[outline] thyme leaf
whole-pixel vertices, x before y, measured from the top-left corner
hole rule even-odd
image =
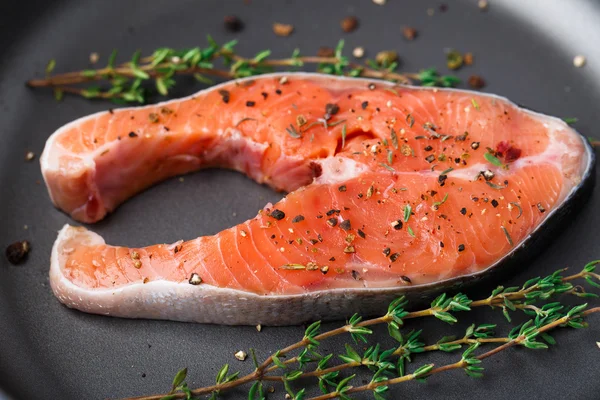
[[[508,203],[516,207],[519,211],[519,215],[515,218],[518,219],[522,216],[523,212],[523,210],[519,203],[513,202]]]
[[[445,203],[448,197],[448,193],[446,193],[441,201],[437,202],[434,202],[433,205],[434,209],[436,209],[441,205]]]
[[[383,167],[389,171],[392,172],[396,172],[396,170],[392,167],[391,166],[384,163],[379,163],[379,165]]]
[[[404,222],[408,222],[409,219],[412,213],[412,209],[410,205],[411,204],[407,204],[404,208]]]
[[[293,138],[300,138],[302,137],[301,133],[297,130],[293,124],[289,124],[291,125],[287,128],[286,127],[286,132]]]
[[[505,235],[508,242],[511,247],[514,245],[513,241],[507,229],[502,225],[501,228],[503,231],[503,232]]]
[[[399,147],[399,145],[398,138],[394,129],[392,127],[391,132],[391,139],[393,147],[397,150]]]
[[[508,186],[504,185],[505,186],[494,184],[493,182],[489,181],[485,181],[486,184],[492,188],[498,190],[506,188]]]
[[[503,163],[494,155],[492,153],[486,152],[484,155],[484,157],[487,161],[496,166],[501,167],[503,166]]]
[[[256,120],[258,119],[248,117],[244,118],[239,121],[235,124],[235,127],[237,127],[241,124],[246,121],[250,121],[250,120],[254,121],[258,121]]]
[[[455,169],[451,167],[441,172],[440,175],[446,175]]]

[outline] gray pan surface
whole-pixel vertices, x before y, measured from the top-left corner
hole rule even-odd
[[[479,12],[476,0],[448,1],[445,13],[438,8],[444,2],[390,0],[382,7],[367,1],[216,1],[4,1],[0,7],[0,39],[3,56],[0,65],[0,223],[0,243],[3,247],[17,240],[29,239],[33,249],[24,265],[10,266],[3,256],[0,260],[0,388],[14,399],[100,399],[166,392],[176,371],[187,365],[191,387],[210,384],[223,362],[248,373],[252,368],[251,361],[239,362],[232,355],[240,349],[256,348],[260,359],[303,336],[303,327],[265,328],[201,325],[162,321],[126,320],[86,314],[63,307],[53,296],[48,283],[49,253],[58,229],[73,220],[53,207],[44,188],[38,162],[25,163],[24,156],[28,150],[39,155],[48,136],[57,128],[74,119],[110,107],[109,103],[67,97],[57,104],[49,91],[33,91],[23,87],[26,79],[42,75],[47,59],[57,58],[59,72],[85,68],[93,50],[105,58],[115,46],[126,56],[139,48],[146,54],[159,46],[188,47],[204,44],[207,33],[220,42],[239,37],[238,52],[249,55],[269,47],[277,57],[287,56],[298,46],[304,54],[315,54],[320,46],[334,46],[340,38],[346,39],[348,53],[356,46],[363,46],[371,57],[379,50],[394,49],[400,52],[406,72],[435,65],[444,72],[444,48],[474,52],[476,64],[457,72],[464,79],[477,72],[489,82],[485,89],[540,112],[563,117],[579,117],[576,127],[583,135],[600,137],[595,120],[600,100],[600,2],[579,0],[490,0],[489,12]],[[138,246],[212,234],[251,217],[268,201],[276,201],[282,196],[232,171],[206,170],[159,184],[128,201],[106,219],[90,227],[110,243]],[[486,377],[476,381],[457,371],[433,377],[426,384],[410,383],[394,389],[390,398],[439,399],[480,398],[496,399],[557,398],[597,399],[600,392],[600,348],[600,319],[591,316],[589,330],[556,332],[557,345],[546,351],[510,350],[484,362]],[[600,255],[598,240],[600,213],[595,205],[600,197],[597,187],[591,198],[532,262],[520,266],[501,282],[484,282],[466,292],[473,298],[485,296],[495,284],[513,285],[567,266],[575,270]],[[422,329],[428,342],[449,334],[460,334],[471,323],[497,323],[505,330],[508,326],[499,312],[479,310],[459,315],[460,321],[453,328],[433,319],[409,323],[406,328]],[[221,20],[228,14],[238,15],[247,25],[241,34],[226,33]],[[276,37],[271,30],[272,22],[294,23],[296,30],[289,38]],[[427,362],[442,364],[455,361],[458,355],[438,354],[418,357],[415,366]],[[341,32],[339,21],[348,14],[358,16],[360,28],[351,34]],[[184,96],[204,87],[184,78],[171,95]],[[419,29],[419,39],[407,43],[400,32],[405,24]],[[350,337],[339,337],[324,344],[324,351],[339,350]],[[585,54],[589,63],[582,69],[574,68],[572,61],[576,54]],[[388,347],[393,345],[382,328],[372,337]],[[283,398],[285,392],[279,387],[270,398]],[[246,398],[241,390],[227,398]],[[428,6],[436,9],[433,16],[426,15]]]

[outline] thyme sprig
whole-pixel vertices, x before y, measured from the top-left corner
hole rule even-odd
[[[297,342],[277,351],[262,362],[258,363],[254,350],[249,350],[255,367],[253,372],[241,377],[238,372],[229,374],[229,365],[225,364],[218,372],[215,385],[190,390],[185,382],[187,368],[179,371],[173,382],[171,391],[165,395],[155,395],[130,398],[140,400],[167,400],[179,398],[191,399],[196,395],[210,394],[212,399],[216,399],[220,393],[239,386],[252,383],[248,395],[249,400],[266,398],[263,382],[273,381],[282,383],[290,398],[300,400],[306,397],[306,389],[294,390],[292,382],[302,378],[316,378],[323,395],[312,398],[320,400],[335,398],[349,399],[351,393],[370,391],[377,400],[382,400],[389,386],[413,380],[423,380],[432,375],[454,369],[463,369],[467,375],[476,378],[482,376],[481,361],[511,347],[520,346],[531,349],[543,349],[557,342],[547,332],[558,327],[584,328],[588,325],[583,318],[593,313],[600,312],[600,307],[587,309],[587,303],[569,308],[558,301],[540,304],[558,295],[567,294],[585,298],[598,298],[597,294],[586,292],[582,286],[574,286],[570,281],[581,280],[595,288],[600,288],[600,275],[595,270],[600,260],[588,263],[579,273],[567,276],[562,275],[567,269],[561,269],[547,276],[530,279],[521,286],[509,287],[498,286],[488,297],[473,301],[461,292],[451,297],[444,293],[434,299],[429,308],[416,311],[406,311],[407,301],[403,296],[390,303],[386,314],[376,318],[365,320],[355,313],[342,327],[320,333],[321,323],[316,321],[306,329],[303,338]],[[451,325],[458,321],[454,313],[484,306],[501,310],[508,321],[512,319],[510,313],[518,310],[533,318],[516,326],[505,336],[495,337],[496,324],[469,325],[462,338],[444,337],[435,343],[426,345],[420,340],[421,331],[413,331],[403,334],[401,330],[406,320],[432,316]],[[345,354],[321,354],[317,351],[322,341],[333,336],[349,333],[355,343],[367,342],[373,325],[387,324],[389,336],[395,340],[396,346],[383,351],[381,344],[371,346],[361,354],[350,345],[346,345]],[[457,362],[438,367],[426,363],[407,375],[405,366],[417,354],[434,351],[450,353],[459,350],[465,346],[469,346]],[[359,368],[370,369],[373,373],[370,383],[360,386],[352,386],[351,382],[355,375],[342,376],[341,371]],[[480,346],[499,345],[484,353],[474,355]],[[329,366],[334,358],[341,360],[340,364]],[[298,355],[287,358],[287,354],[299,350]],[[316,362],[316,368],[305,368]],[[271,375],[279,371],[280,375]]]
[[[425,86],[454,86],[461,81],[456,77],[451,75],[440,76],[433,67],[416,73],[400,73],[396,62],[380,64],[368,59],[364,65],[351,62],[343,53],[344,41],[340,40],[332,57],[303,56],[297,48],[289,58],[272,59],[270,50],[264,50],[249,58],[241,56],[235,52],[236,40],[219,45],[208,35],[208,46],[185,49],[163,48],[156,49],[150,56],[142,57],[140,51],[135,52],[128,62],[116,64],[117,51],[113,50],[104,67],[52,75],[57,63],[53,58],[46,66],[46,78],[28,80],[27,85],[31,87],[52,87],[56,97],[59,101],[65,93],[78,95],[88,98],[108,99],[118,103],[145,103],[150,93],[147,83],[153,83],[156,92],[165,97],[176,84],[175,75],[192,75],[200,82],[213,84],[211,77],[222,79],[242,78],[272,72],[278,69],[288,70],[303,67],[309,64],[316,64],[318,72],[327,74],[380,79],[403,83],[419,83]]]
[[[435,368],[435,364],[425,364],[416,369],[413,373],[392,378],[388,378],[382,375],[375,374],[371,382],[365,385],[353,387],[346,382],[342,388],[319,396],[313,397],[309,400],[323,400],[337,398],[350,399],[349,394],[368,391],[372,391],[376,400],[386,399],[382,394],[388,390],[389,386],[413,380],[423,381],[430,376],[455,369],[463,369],[466,374],[474,378],[482,377],[484,368],[480,366],[482,360],[497,354],[512,347],[519,345],[531,349],[544,349],[549,346],[544,343],[535,339],[539,336],[550,337],[546,332],[561,326],[568,326],[576,328],[582,328],[586,326],[583,322],[584,317],[600,311],[600,307],[593,308],[583,311],[587,304],[583,304],[572,308],[566,315],[535,326],[531,320],[520,326],[506,338],[500,338],[500,342],[504,341],[504,343],[482,354],[474,355],[475,350],[482,344],[478,341],[472,344],[463,353],[459,361]]]

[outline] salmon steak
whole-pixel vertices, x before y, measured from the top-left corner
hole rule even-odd
[[[139,248],[115,247],[85,228],[66,225],[60,231],[51,254],[50,282],[56,297],[67,306],[87,312],[122,317],[163,319],[207,323],[285,325],[320,319],[341,319],[354,313],[371,314],[384,310],[390,300],[400,295],[417,300],[518,264],[521,270],[526,256],[546,245],[568,213],[581,206],[593,186],[595,156],[587,140],[560,119],[529,111],[497,96],[461,90],[404,86],[386,82],[303,73],[284,73],[227,82],[182,99],[147,106],[105,111],[68,123],[49,137],[41,159],[41,169],[53,203],[76,220],[87,223],[98,221],[131,196],[164,179],[205,168],[230,168],[288,195],[275,204],[267,204],[254,218],[211,236]]]

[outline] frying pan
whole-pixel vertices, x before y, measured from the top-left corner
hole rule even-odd
[[[39,155],[49,134],[72,119],[111,107],[108,103],[68,97],[56,103],[50,91],[33,91],[23,87],[26,80],[42,74],[47,60],[57,59],[57,72],[87,68],[90,52],[98,52],[104,59],[117,46],[124,62],[137,48],[147,54],[161,46],[182,48],[205,44],[205,34],[212,34],[218,42],[239,38],[238,52],[249,56],[269,47],[277,58],[288,56],[297,46],[305,54],[315,54],[320,46],[332,46],[344,37],[348,50],[361,45],[371,57],[380,50],[397,49],[405,72],[435,65],[446,74],[444,50],[450,48],[475,54],[475,64],[458,72],[463,81],[471,74],[481,74],[488,83],[484,90],[502,95],[535,110],[563,117],[578,117],[576,128],[587,136],[598,136],[595,119],[600,98],[600,2],[580,0],[491,0],[488,12],[479,11],[476,0],[446,1],[447,11],[440,10],[441,1],[389,1],[383,7],[368,1],[184,1],[62,1],[3,2],[0,8],[2,59],[0,66],[0,188],[0,243],[4,246],[18,240],[28,239],[33,247],[25,264],[12,267],[3,257],[0,262],[0,388],[12,399],[55,399],[110,398],[166,392],[177,369],[189,367],[188,384],[193,387],[210,384],[223,363],[247,373],[252,369],[251,361],[237,361],[232,354],[241,349],[255,348],[260,358],[300,338],[304,327],[265,328],[200,325],[163,321],[129,320],[90,315],[65,308],[53,297],[48,282],[49,253],[58,228],[72,220],[52,206],[44,187],[38,163],[23,160],[27,150]],[[91,227],[111,243],[136,246],[213,234],[253,216],[268,201],[276,201],[282,196],[232,171],[206,170],[159,184],[125,203],[112,215]],[[590,329],[555,332],[558,344],[547,350],[510,349],[484,362],[485,378],[475,381],[459,371],[433,376],[426,384],[408,383],[393,389],[391,398],[438,399],[461,398],[558,398],[597,399],[600,387],[597,370],[600,366],[600,320],[590,316]],[[533,262],[521,266],[504,282],[483,283],[466,291],[473,298],[487,295],[494,284],[517,285],[534,276],[546,275],[564,266],[579,270],[584,263],[600,256],[597,238],[600,219],[598,187],[590,200]],[[428,343],[448,334],[460,334],[472,323],[498,323],[500,331],[509,329],[500,312],[479,310],[459,315],[459,323],[451,327],[435,319],[408,323],[406,329],[421,329]],[[243,20],[246,29],[236,35],[223,28],[223,16],[234,14]],[[443,364],[457,360],[457,353],[417,357],[415,366],[427,362]],[[272,22],[293,23],[296,31],[287,39],[273,35]],[[184,77],[171,96],[184,96],[203,87]],[[347,15],[357,15],[360,26],[354,33],[343,33],[338,22]],[[340,336],[323,344],[323,351],[337,351],[351,338]],[[416,41],[405,42],[400,29],[407,24],[420,32]],[[372,340],[393,346],[384,330],[376,330]],[[585,68],[573,67],[573,56],[587,56]],[[245,392],[238,390],[227,398],[245,398]],[[271,398],[283,398],[283,390],[278,387]]]

